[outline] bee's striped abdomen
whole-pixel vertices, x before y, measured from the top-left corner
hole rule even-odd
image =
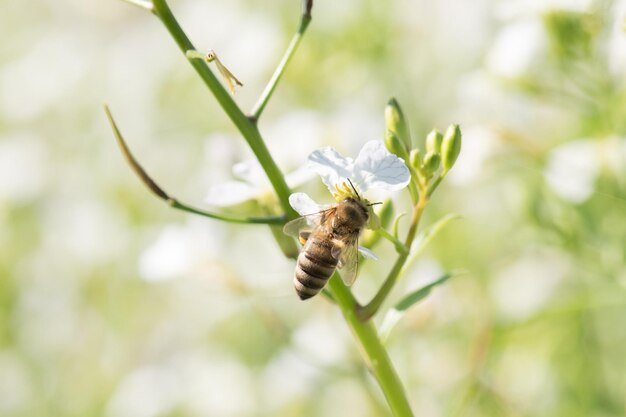
[[[294,286],[299,297],[303,300],[310,298],[319,293],[335,270],[338,262],[331,254],[333,245],[331,239],[323,239],[316,236],[310,236],[305,249],[299,254],[295,271]]]

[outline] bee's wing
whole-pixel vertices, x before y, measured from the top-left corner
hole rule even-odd
[[[335,207],[330,207],[317,212],[305,215],[297,219],[291,221],[286,224],[283,228],[283,233],[300,239],[300,232],[307,231],[311,231],[315,229],[320,226],[323,216],[327,215],[330,211],[335,209]]]
[[[341,239],[342,244],[334,247],[331,252],[332,256],[339,260],[338,266],[341,270],[341,276],[343,281],[347,286],[351,286],[356,279],[358,270],[358,240],[356,236],[355,238]]]
[[[283,229],[283,233],[290,236],[295,237],[299,239],[300,232],[305,231],[309,231],[315,228],[319,223],[319,219],[314,217],[322,217],[320,216],[304,216],[286,223]]]

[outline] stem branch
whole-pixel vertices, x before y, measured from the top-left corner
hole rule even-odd
[[[298,30],[294,35],[280,62],[257,102],[251,112],[251,118],[256,122],[260,117],[264,109],[272,95],[286,68],[296,51],[303,36],[311,20],[311,11],[313,0],[303,0],[303,12]]]
[[[256,125],[247,118],[209,68],[205,62],[192,58],[187,59],[213,94],[223,109],[236,126],[248,144],[262,166],[278,197],[281,206],[288,219],[297,218],[297,214],[290,205],[288,199],[291,192],[285,181],[282,173],[271,156],[264,142]],[[154,11],[184,54],[189,50],[195,50],[193,45],[177,22],[165,0],[153,0]]]
[[[366,321],[375,315],[391,291],[401,275],[404,265],[408,258],[410,250],[416,235],[418,225],[427,202],[427,196],[422,192],[418,201],[414,208],[410,227],[404,245],[409,251],[400,253],[382,286],[370,302],[364,306],[357,305],[356,310],[358,317],[361,321]]]
[[[108,107],[105,104],[104,109],[112,129],[117,142],[124,157],[132,169],[148,189],[159,198],[167,202],[171,207],[207,217],[234,223],[263,224],[283,224],[286,220],[285,216],[255,217],[244,217],[213,213],[193,207],[174,198],[161,188],[151,177],[139,163],[130,150],[123,137]]]

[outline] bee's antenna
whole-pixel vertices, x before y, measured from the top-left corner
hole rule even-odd
[[[374,202],[376,203],[367,204],[367,206],[372,206],[376,205],[383,204],[383,202]]]
[[[350,184],[356,195],[359,199],[361,198],[352,182],[348,177],[347,180]]]

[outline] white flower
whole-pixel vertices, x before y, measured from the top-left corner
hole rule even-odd
[[[340,200],[357,191],[360,197],[369,190],[374,189],[393,191],[399,190],[407,186],[410,180],[410,173],[403,160],[390,153],[380,141],[370,141],[365,144],[355,160],[344,157],[334,149],[329,147],[314,151],[308,158],[308,167],[317,172],[335,199]],[[291,206],[301,215],[309,215],[320,211],[328,207],[327,205],[319,205],[304,193],[293,193],[289,199]],[[353,185],[356,190],[352,190]]]
[[[233,166],[233,174],[240,181],[229,181],[225,183],[213,186],[204,201],[212,206],[223,207],[233,206],[250,200],[263,198],[266,195],[273,195],[272,187],[265,173],[257,160],[249,160],[238,163]],[[312,177],[311,172],[303,167],[285,175],[285,179],[289,187],[294,187],[302,184]]]
[[[407,186],[410,180],[410,173],[403,160],[390,153],[380,141],[369,141],[363,147],[355,160],[344,157],[334,149],[329,147],[314,151],[308,158],[308,166],[320,175],[324,183],[333,195],[341,194],[344,190],[353,188],[348,183],[353,184],[358,193],[364,193],[371,189],[376,189],[390,191],[397,191]],[[298,212],[298,207],[293,206]]]

